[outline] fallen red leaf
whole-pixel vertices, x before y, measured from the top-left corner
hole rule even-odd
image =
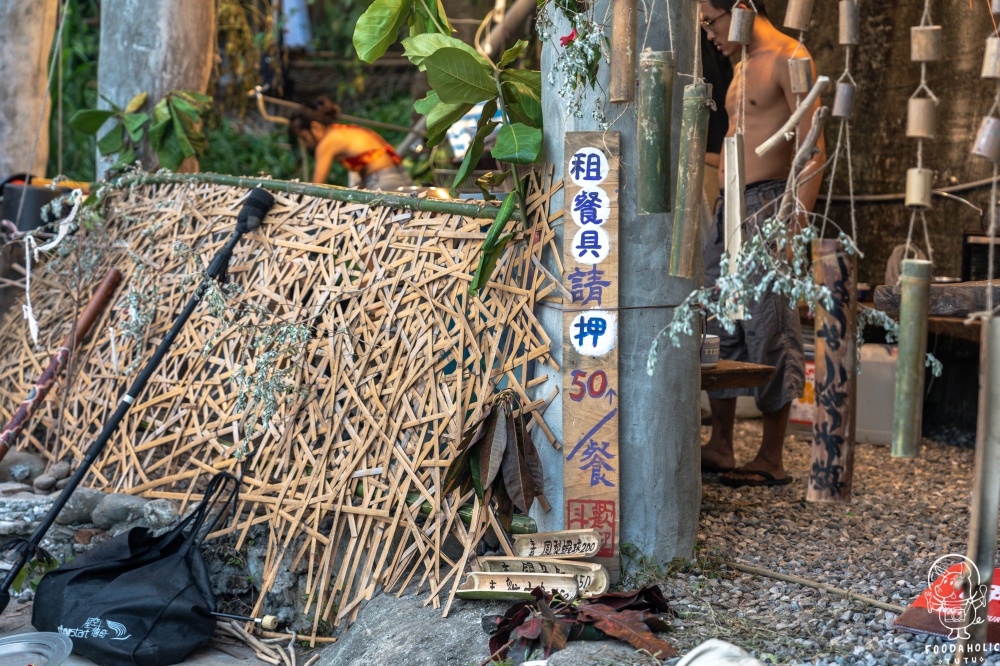
[[[578,608],[578,619],[582,621],[589,621],[594,622],[595,626],[605,633],[628,643],[637,649],[645,650],[650,654],[659,658],[671,658],[677,655],[676,650],[668,643],[657,637],[649,628],[641,618],[641,612],[633,611],[620,612],[609,606],[602,604],[581,604]]]

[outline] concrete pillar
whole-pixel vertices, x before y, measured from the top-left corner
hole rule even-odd
[[[132,97],[142,91],[148,91],[150,103],[158,102],[169,91],[179,89],[206,93],[215,55],[215,3],[202,0],[103,0],[98,77],[99,94],[124,108]],[[146,170],[155,170],[159,166],[152,152],[139,152],[139,158]],[[102,178],[111,163],[98,156],[97,177]],[[197,171],[197,161],[192,158],[182,164],[179,172]],[[110,108],[102,99],[98,106]]]
[[[561,48],[557,39],[549,39],[543,47],[542,64],[546,162],[555,165],[557,180],[563,177],[564,132],[601,130],[588,111],[598,105],[613,123],[609,129],[621,132],[620,252],[619,301],[622,309],[619,330],[621,544],[630,544],[658,562],[693,555],[701,497],[700,468],[699,358],[697,342],[693,339],[676,348],[661,340],[658,365],[652,378],[646,374],[647,353],[656,333],[668,323],[673,311],[659,306],[678,303],[697,286],[694,281],[671,278],[667,272],[673,219],[671,214],[636,215],[637,105],[616,105],[605,101],[610,79],[607,63],[600,65],[598,91],[584,90],[584,118],[569,117],[565,101],[558,93],[562,75],[553,86],[546,79]],[[670,10],[677,67],[671,117],[674,138],[679,135],[683,86],[690,82],[697,3],[693,1],[646,4],[646,13],[639,13],[638,50],[670,51],[666,12]],[[554,509],[548,514],[532,509],[540,530],[563,529],[564,517],[561,475],[563,452],[554,450],[539,431],[536,438],[547,474],[546,493]],[[536,311],[552,341],[554,358],[561,366],[562,312],[542,306]],[[546,421],[561,439],[561,400],[554,400],[546,413]],[[562,377],[549,367],[550,381],[538,388],[538,395],[548,395],[553,386],[562,387]],[[610,0],[597,0],[594,12],[597,17],[610,16]],[[556,12],[555,35],[569,34],[569,23]],[[561,192],[553,197],[552,210],[560,210],[563,204]],[[677,140],[672,147],[673,183],[676,176]],[[563,226],[556,227],[557,245],[562,243]],[[550,256],[545,258],[548,268],[556,270]]]
[[[32,175],[44,176],[49,150],[49,120],[51,105],[46,103],[48,95],[46,87],[50,52],[53,44],[58,6],[57,0],[0,0],[0,128],[0,180],[15,173],[28,172],[30,163]],[[31,154],[41,116],[41,124],[34,159]]]

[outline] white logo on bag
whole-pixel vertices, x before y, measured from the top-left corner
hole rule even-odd
[[[89,618],[81,628],[69,628],[61,626],[57,627],[58,632],[72,638],[93,638],[113,640],[125,640],[131,637],[127,629],[123,624],[109,620],[103,620],[100,618]],[[107,630],[102,626],[102,622],[107,625]],[[115,635],[108,635],[110,630]]]

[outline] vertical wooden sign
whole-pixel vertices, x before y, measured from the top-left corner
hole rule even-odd
[[[619,395],[618,386],[618,202],[620,134],[616,132],[567,132],[565,142],[563,279],[575,302],[564,304],[563,327],[563,404],[565,529],[595,528],[601,534],[601,545],[595,558],[607,568],[613,582],[619,579],[620,510],[619,491],[620,466],[618,424]]]

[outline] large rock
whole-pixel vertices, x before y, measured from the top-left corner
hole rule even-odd
[[[65,525],[91,523],[93,514],[98,505],[107,496],[103,491],[87,488],[77,488],[71,496],[57,518],[55,523]]]
[[[122,493],[108,494],[101,500],[94,510],[91,521],[99,528],[109,530],[120,523],[132,522],[142,517],[144,507],[149,501],[137,496]]]
[[[481,619],[484,615],[500,615],[510,606],[510,602],[474,602],[455,599],[447,618],[441,618],[442,610],[423,605],[427,595],[397,597],[393,594],[379,594],[362,609],[356,623],[339,637],[337,642],[324,650],[316,666],[367,666],[374,664],[417,666],[466,666],[483,662],[489,655],[488,636],[482,628]]]
[[[32,483],[35,478],[44,473],[47,464],[42,458],[33,454],[21,451],[9,451],[0,463],[0,482],[9,482],[14,481],[28,484]]]

